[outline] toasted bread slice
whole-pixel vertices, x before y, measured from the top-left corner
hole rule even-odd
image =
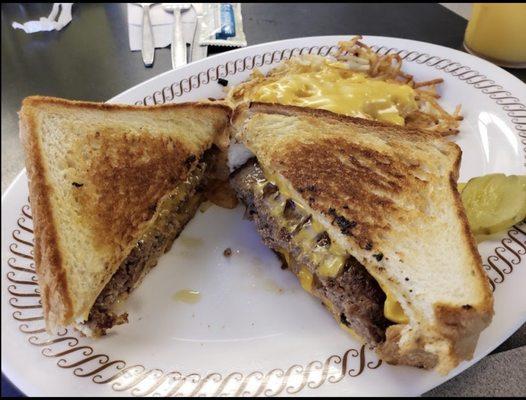
[[[76,324],[90,335],[104,334],[105,329],[126,318],[107,315],[94,325],[95,331],[85,324],[95,303],[105,303],[99,311],[104,314],[115,299],[130,292],[178,234],[198,206],[199,184],[203,177],[203,154],[216,143],[220,142],[229,120],[230,109],[220,104],[208,103],[187,103],[148,107],[81,102],[45,97],[29,97],[24,100],[20,114],[20,135],[25,151],[35,235],[35,260],[47,330],[54,331],[59,327]],[[104,295],[111,300],[98,298],[120,268],[120,280],[127,279],[127,283],[111,282],[112,290]],[[133,266],[133,276],[125,276]]]
[[[348,298],[355,309],[359,307],[351,291],[331,298],[327,288],[343,284],[339,278],[363,265],[369,275],[361,281],[374,279],[390,299],[398,302],[404,314],[400,321],[391,322],[375,348],[386,362],[436,369],[445,374],[463,360],[471,358],[480,333],[491,321],[493,313],[493,298],[456,186],[462,152],[456,144],[424,131],[407,129],[335,114],[327,111],[269,104],[253,103],[236,111],[233,120],[235,141],[244,145],[257,158],[258,166],[272,185],[261,188],[261,194],[249,195],[253,214],[267,201],[266,215],[279,207],[268,202],[267,193],[272,193],[272,200],[279,201],[275,185],[284,200],[291,199],[294,203],[284,202],[283,214],[302,210],[316,222],[328,236],[331,250],[335,245],[348,254],[347,262],[332,276],[320,275],[320,266],[308,267],[310,289],[328,305],[339,321],[345,323],[356,316],[346,308],[342,308]],[[305,251],[288,244],[298,229],[287,235],[259,216],[257,222],[265,241],[284,253],[293,271],[300,275],[303,270],[295,265],[305,263],[309,258]],[[238,179],[238,192],[246,203],[246,190],[242,188],[250,179],[258,186],[267,181],[260,176]],[[359,318],[352,327],[361,327]],[[273,224],[281,218],[273,214]]]

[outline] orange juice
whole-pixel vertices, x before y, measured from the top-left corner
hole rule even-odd
[[[464,45],[468,51],[501,65],[511,67],[526,68],[526,3],[475,3],[472,10],[472,14],[465,33]]]

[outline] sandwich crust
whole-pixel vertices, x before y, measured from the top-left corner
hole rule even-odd
[[[148,107],[81,102],[43,97],[29,97],[24,100],[20,114],[20,137],[25,150],[31,202],[35,228],[35,259],[47,328],[52,331],[60,327],[85,320],[96,298],[133,247],[155,214],[159,201],[184,181],[198,162],[204,151],[217,141],[223,141],[230,114],[229,107],[215,103],[187,103]]]
[[[46,174],[41,155],[41,150],[37,136],[31,133],[35,131],[36,120],[29,117],[20,117],[20,135],[27,159],[26,166],[29,183],[30,201],[34,224],[33,228],[35,240],[34,246],[34,258],[36,269],[40,284],[41,296],[47,326],[55,326],[64,320],[71,320],[73,313],[73,309],[68,287],[65,271],[62,267],[62,260],[55,226],[52,220],[52,208],[49,195],[50,189],[46,182]]]
[[[369,273],[396,298],[411,322],[389,326],[386,333],[387,341],[377,350],[386,361],[437,369],[441,373],[447,372],[462,360],[471,358],[480,332],[490,323],[493,313],[492,295],[456,186],[462,151],[457,145],[427,131],[405,128],[334,114],[328,111],[269,104],[254,103],[235,111],[233,119],[236,129],[235,140],[244,144],[257,158],[263,169],[286,185],[293,198],[322,223],[332,239],[337,241],[364,265]]]

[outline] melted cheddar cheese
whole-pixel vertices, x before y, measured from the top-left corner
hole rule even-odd
[[[304,224],[302,228],[294,236],[294,240],[301,245],[304,249],[309,251],[312,259],[315,264],[319,265],[317,272],[320,276],[329,277],[334,277],[338,275],[344,264],[347,257],[345,250],[338,244],[333,242],[330,246],[328,252],[326,248],[314,246],[316,238],[319,234],[325,231],[322,225],[312,218],[308,223]],[[269,181],[275,183],[279,189],[279,194],[276,198],[272,197],[267,200],[267,205],[269,206],[271,214],[283,221],[280,217],[283,215],[286,200],[294,197],[293,195],[281,181],[283,181],[276,175],[266,170],[263,172],[269,180],[260,182],[258,186],[260,191],[263,191],[263,186]],[[295,207],[300,210],[303,214],[308,215],[308,213],[301,204],[295,202]],[[287,228],[292,231],[296,224],[285,221]]]
[[[394,296],[388,291],[382,287],[382,289],[386,295],[386,300],[384,304],[384,316],[391,321],[397,323],[402,324],[406,324],[410,321],[405,314],[399,302],[395,300]]]
[[[303,289],[310,293],[311,293],[312,289],[313,274],[307,268],[303,266],[300,270],[298,274],[298,278]]]
[[[382,290],[386,295],[386,299],[384,303],[384,316],[391,321],[397,323],[402,324],[406,324],[410,321],[405,314],[399,302],[397,301],[395,296],[387,289],[380,282],[377,278],[373,276],[379,284]]]
[[[399,125],[405,125],[405,116],[418,108],[414,89],[407,85],[395,82],[390,82],[369,78],[366,74],[348,69],[345,64],[324,59],[323,61],[311,64],[289,63],[287,73],[280,76],[267,78],[247,91],[246,96],[249,100],[270,103],[275,103],[322,109],[345,115],[387,122]]]

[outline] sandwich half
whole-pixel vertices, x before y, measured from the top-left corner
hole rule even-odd
[[[20,135],[25,151],[35,238],[35,261],[47,329],[52,332],[72,324],[88,336],[100,336],[113,326],[127,321],[127,313],[117,315],[113,310],[117,302],[125,298],[140,282],[171,244],[194,214],[203,199],[208,172],[213,166],[218,149],[224,140],[230,117],[230,108],[212,103],[188,103],[146,107],[79,102],[45,97],[29,97],[24,100],[20,114]]]
[[[327,111],[272,104],[253,103],[237,109],[233,117],[233,137],[229,152],[231,183],[266,244],[280,255],[285,265],[297,275],[303,288],[320,299],[340,324],[374,347],[381,358],[389,363],[409,365],[447,373],[461,361],[472,357],[480,332],[490,323],[493,313],[493,298],[456,186],[462,152],[457,145],[429,132],[405,128],[339,115]]]

